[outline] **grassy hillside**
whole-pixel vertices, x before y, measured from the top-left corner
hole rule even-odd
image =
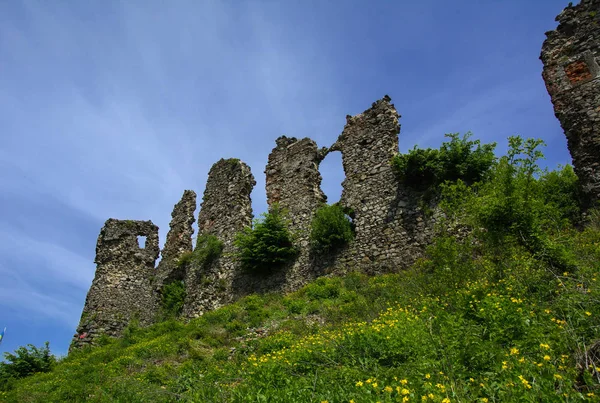
[[[600,402],[600,214],[591,211],[583,226],[579,219],[576,201],[576,180],[569,166],[552,172],[541,172],[537,167],[539,142],[512,139],[510,154],[493,163],[478,182],[468,184],[459,179],[435,185],[446,219],[426,257],[406,272],[374,277],[353,273],[334,278],[321,278],[291,295],[254,295],[207,314],[186,324],[172,319],[143,330],[131,324],[121,339],[106,339],[96,348],[76,352],[58,362],[51,371],[4,383],[0,400],[11,402],[178,402],[499,402]],[[410,155],[400,168],[411,166]]]

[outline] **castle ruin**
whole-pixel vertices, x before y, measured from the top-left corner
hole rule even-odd
[[[213,165],[209,173],[198,218],[199,237],[211,234],[223,243],[223,251],[217,259],[203,266],[177,264],[182,255],[191,252],[196,194],[187,189],[174,209],[160,264],[154,266],[159,254],[158,229],[152,222],[109,219],[101,230],[96,247],[96,274],[88,294],[72,348],[93,344],[99,335],[118,336],[134,317],[143,325],[150,325],[158,319],[162,287],[172,281],[183,281],[186,291],[182,317],[193,318],[251,293],[295,290],[317,277],[357,270],[373,274],[398,271],[408,267],[420,256],[432,238],[436,215],[425,214],[427,203],[422,194],[403,184],[393,172],[390,161],[398,152],[399,115],[387,94],[360,115],[348,116],[342,133],[330,147],[319,147],[312,139],[277,138],[265,169],[267,204],[277,203],[286,210],[299,253],[295,260],[276,272],[259,276],[244,272],[235,258],[234,237],[241,229],[252,225],[253,216],[250,197],[255,181],[249,166],[236,159],[222,159]],[[548,33],[542,49],[543,75],[556,114],[566,134],[575,169],[580,181],[584,206],[591,207],[600,197],[600,48],[600,0],[582,0],[578,6],[569,5],[557,18],[559,28]],[[315,255],[309,244],[310,225],[316,210],[327,201],[321,189],[320,162],[331,152],[341,152],[345,176],[340,204],[352,219],[355,232],[354,240],[343,248],[327,255]],[[139,244],[138,237],[147,237],[143,246]]]
[[[101,231],[97,248],[96,275],[87,297],[81,321],[74,339],[73,347],[94,343],[94,338],[101,334],[118,336],[134,316],[143,325],[149,325],[158,319],[162,286],[176,280],[184,282],[186,293],[182,314],[183,318],[194,318],[245,295],[260,292],[289,292],[322,275],[343,273],[349,270],[360,270],[371,273],[401,270],[411,265],[422,253],[432,234],[434,219],[423,213],[419,195],[401,183],[393,172],[390,161],[398,152],[399,117],[389,97],[385,96],[359,115],[349,116],[343,132],[331,147],[318,147],[314,140],[279,137],[269,157],[265,170],[267,203],[270,207],[276,202],[286,211],[290,230],[298,235],[295,240],[299,253],[295,260],[280,270],[266,275],[254,275],[244,272],[235,258],[234,237],[240,230],[251,225],[253,217],[250,196],[255,183],[250,167],[236,159],[222,159],[213,165],[209,173],[198,218],[199,237],[212,234],[224,244],[221,256],[208,265],[178,265],[178,260],[184,253],[191,252],[196,193],[186,189],[180,202],[175,205],[160,264],[154,268],[158,254],[158,228],[150,222],[109,219]],[[349,213],[355,226],[355,239],[344,248],[326,255],[315,256],[309,242],[311,222],[317,209],[325,203],[326,198],[321,189],[320,163],[328,153],[341,151],[345,177],[340,203]],[[137,243],[137,236],[147,236],[146,244],[142,246]]]

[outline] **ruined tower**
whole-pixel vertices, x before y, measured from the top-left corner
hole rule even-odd
[[[150,325],[154,319],[154,286],[155,262],[159,254],[158,227],[150,221],[117,220],[112,218],[107,220],[98,237],[95,262],[97,266],[95,277],[88,293],[80,322],[72,345],[78,347],[92,343],[98,335],[118,336],[131,319],[137,318],[141,325]],[[145,242],[142,246],[138,242],[138,237],[145,237]]]
[[[592,207],[600,198],[600,27],[600,0],[582,0],[580,4],[574,6],[570,4],[556,18],[559,24],[556,30],[547,32],[540,57],[544,66],[542,75],[554,106],[555,115],[559,120],[567,138],[569,151],[572,157],[575,171],[580,181],[584,207]]]

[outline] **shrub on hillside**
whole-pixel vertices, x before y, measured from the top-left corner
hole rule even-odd
[[[271,208],[269,212],[262,215],[262,219],[255,220],[252,227],[245,228],[237,234],[234,243],[238,250],[237,256],[241,263],[244,270],[253,273],[267,273],[277,269],[288,263],[297,256],[298,252],[297,248],[293,245],[293,237],[288,229],[288,225],[284,217],[284,211],[275,203]]]
[[[354,234],[351,221],[345,213],[343,208],[337,203],[332,205],[324,205],[317,210],[311,224],[311,230],[310,239],[312,248],[319,253],[325,253],[333,251],[345,245],[354,238]]]
[[[463,181],[442,186],[442,207],[448,216],[462,215],[473,228],[483,228],[482,236],[495,246],[503,248],[509,243],[518,243],[560,269],[572,269],[569,249],[550,235],[571,226],[577,222],[579,215],[577,192],[577,179],[571,167],[567,166],[557,171],[542,171],[537,163],[544,155],[538,148],[544,144],[542,140],[524,139],[518,136],[509,137],[509,152],[503,156],[490,172],[489,180],[474,187],[469,187]]]
[[[161,291],[161,304],[163,316],[166,318],[172,318],[177,317],[181,314],[186,296],[186,291],[184,282],[180,280],[176,280],[164,285]]]
[[[4,355],[5,362],[0,362],[0,390],[8,390],[14,380],[22,378],[41,372],[48,372],[52,369],[56,362],[55,356],[50,353],[49,342],[45,342],[44,347],[39,348],[29,343],[27,347],[21,346],[12,353],[5,352]]]
[[[420,150],[416,146],[406,154],[399,154],[393,157],[392,166],[402,181],[415,189],[424,190],[434,187],[446,181],[453,181],[462,180],[470,184],[482,180],[495,161],[494,151],[496,144],[492,143],[482,145],[479,140],[469,140],[473,133],[468,132],[461,138],[458,133],[444,135],[450,138],[450,142],[444,142],[439,150],[429,148]]]

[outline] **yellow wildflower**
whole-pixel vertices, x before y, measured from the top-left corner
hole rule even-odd
[[[406,385],[408,383],[407,379],[403,379],[399,382],[403,385]]]
[[[425,376],[426,379],[430,379],[431,376],[428,372]]]
[[[361,387],[363,386],[363,382],[362,381],[358,381],[357,383],[356,381],[356,385],[357,387]]]
[[[385,392],[392,393],[393,389],[392,387],[388,386],[387,385],[384,389]]]
[[[404,388],[405,389],[402,389],[400,393],[403,395],[407,395],[411,392],[409,390]]]
[[[546,361],[548,361],[552,358],[548,355],[546,355],[542,358]]]

